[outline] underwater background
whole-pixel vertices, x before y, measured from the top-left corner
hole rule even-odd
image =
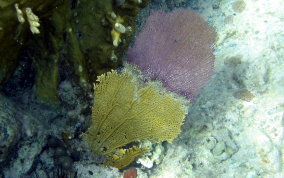
[[[267,177],[279,178],[284,177],[284,70],[284,1],[276,0],[132,0],[0,0],[0,178],[114,178],[118,177],[135,178],[248,177]]]

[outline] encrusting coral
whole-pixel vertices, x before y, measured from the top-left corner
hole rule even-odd
[[[87,132],[83,134],[85,140],[93,151],[99,154],[108,156],[110,160],[105,163],[118,168],[125,167],[134,160],[135,157],[144,153],[146,148],[133,147],[122,151],[120,148],[130,143],[138,142],[142,140],[149,140],[154,142],[171,141],[180,133],[180,129],[185,117],[186,109],[184,100],[175,98],[168,92],[149,82],[141,86],[136,77],[126,68],[121,74],[114,70],[98,77],[98,84],[95,84],[94,89],[95,90],[94,105],[92,109],[92,123]]]

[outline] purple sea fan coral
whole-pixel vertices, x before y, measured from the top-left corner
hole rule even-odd
[[[167,13],[167,12],[154,11],[148,18],[143,30],[138,35],[135,42],[134,47],[128,50],[128,62],[139,67],[146,78],[153,80],[160,80],[168,90],[182,95],[192,100],[198,93],[201,87],[206,83],[213,72],[214,63],[213,46],[216,34],[213,28],[208,25],[197,12],[187,9],[181,9],[176,11]]]

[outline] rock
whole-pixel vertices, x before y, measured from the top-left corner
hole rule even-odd
[[[0,93],[0,163],[4,162],[7,158],[14,145],[17,144],[17,143],[21,136],[21,128],[19,123],[16,119],[16,111],[14,108],[12,103],[6,98],[2,95]]]

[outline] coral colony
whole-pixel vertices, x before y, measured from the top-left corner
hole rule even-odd
[[[146,24],[142,32],[138,34],[133,48],[130,48],[128,52],[128,62],[137,66],[141,69],[144,75],[149,79],[161,81],[166,88],[170,91],[178,93],[192,100],[198,93],[201,87],[207,82],[213,71],[214,61],[213,50],[212,46],[216,35],[214,29],[205,22],[200,15],[193,11],[188,9],[183,9],[168,13],[166,12],[154,11],[147,20]]]
[[[148,148],[140,148],[135,145],[129,148],[121,148],[127,144],[144,140],[155,142],[167,141],[171,142],[180,132],[180,128],[186,115],[185,101],[175,98],[167,91],[155,85],[151,80],[157,80],[162,82],[165,88],[172,92],[183,95],[189,99],[193,99],[197,94],[202,86],[209,78],[212,73],[214,61],[212,45],[215,38],[215,32],[196,12],[189,10],[179,10],[169,13],[155,11],[148,19],[145,27],[136,39],[134,47],[128,51],[128,62],[135,65],[145,76],[149,81],[141,85],[135,75],[130,72],[133,71],[132,65],[127,65],[121,74],[116,71],[109,72],[98,77],[99,84],[95,84],[94,103],[92,114],[93,118],[92,125],[84,135],[86,141],[95,153],[106,155],[108,159],[105,164],[121,169],[129,165],[138,156],[146,152]]]
[[[109,160],[104,164],[119,168],[123,168],[132,162],[138,156],[144,153],[148,149],[135,146],[125,149],[120,148],[132,142],[138,142],[142,140],[149,140],[155,142],[169,141],[173,140],[181,131],[180,127],[184,121],[186,110],[184,101],[173,97],[170,93],[158,87],[151,83],[146,83],[142,89],[134,76],[127,67],[120,75],[115,71],[109,72],[98,77],[99,83],[94,86],[95,93],[94,104],[92,112],[93,121],[91,126],[84,135],[85,140],[89,144],[93,151],[99,154],[107,155]]]

